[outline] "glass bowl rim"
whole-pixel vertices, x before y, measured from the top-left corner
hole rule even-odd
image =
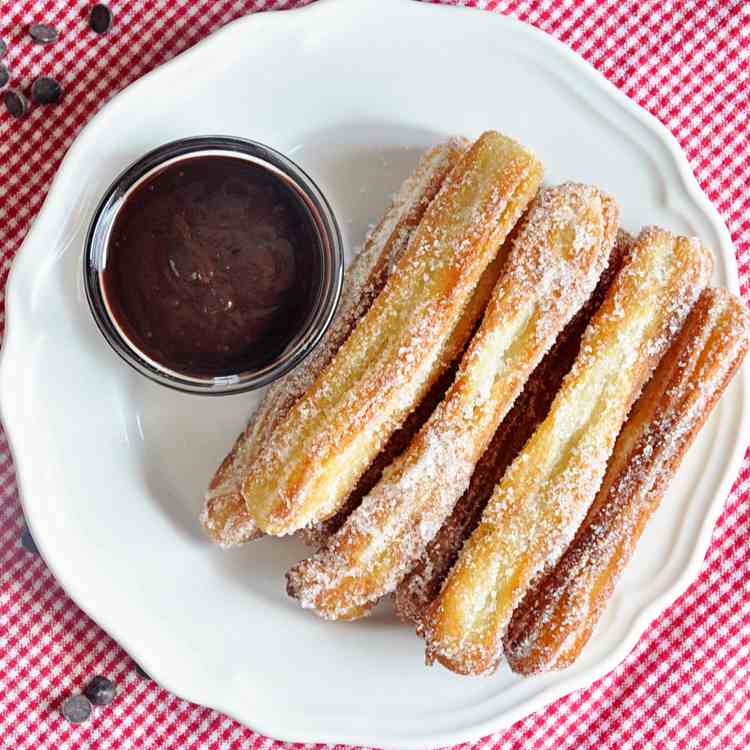
[[[298,165],[280,152],[263,143],[233,136],[214,135],[189,137],[168,142],[151,150],[130,164],[115,178],[105,192],[93,214],[85,240],[83,258],[83,284],[88,305],[97,326],[109,346],[131,367],[154,382],[179,391],[210,395],[223,395],[254,390],[270,384],[296,367],[318,344],[333,320],[341,293],[344,267],[344,255],[340,230],[331,206],[313,179]],[[214,377],[189,375],[167,367],[146,355],[122,330],[108,308],[102,282],[101,261],[106,255],[109,233],[119,210],[128,196],[144,181],[165,167],[183,160],[206,155],[237,158],[258,164],[286,182],[303,205],[316,229],[318,241],[316,245],[321,261],[321,284],[319,293],[303,326],[279,355],[261,367],[252,370]]]

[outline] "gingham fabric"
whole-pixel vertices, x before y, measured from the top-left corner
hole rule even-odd
[[[69,600],[40,560],[20,547],[23,520],[7,443],[0,437],[0,747],[15,750],[94,748],[177,748],[181,750],[229,750],[291,747],[261,736],[214,711],[181,700],[138,676],[129,657]],[[701,575],[684,595],[654,623],[622,665],[597,683],[474,745],[478,748],[750,748],[750,465],[746,460],[716,529]],[[750,254],[750,6],[746,0],[708,0],[639,2],[554,0],[520,2],[470,1],[457,3],[517,16],[568,43],[630,96],[661,119],[679,139],[703,187],[725,217],[737,249],[743,293],[747,295]],[[13,85],[27,90],[36,76],[43,73],[58,77],[66,91],[58,106],[34,109],[22,122],[0,113],[0,289],[4,288],[9,266],[45,196],[59,162],[75,135],[110,95],[227,22],[245,13],[306,4],[265,0],[121,0],[112,3],[116,22],[108,36],[98,37],[87,28],[88,5],[83,1],[0,0],[0,36],[6,40]],[[61,699],[83,687],[93,674],[109,675],[119,686],[118,698],[85,725],[68,725],[59,714]],[[25,31],[31,22],[50,22],[60,31],[60,41],[46,48],[32,44]]]

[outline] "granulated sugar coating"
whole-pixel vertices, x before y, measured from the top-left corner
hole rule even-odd
[[[455,356],[447,347],[460,351],[465,342],[451,337],[482,275],[497,253],[498,248],[533,196],[541,180],[541,165],[525,148],[496,132],[483,134],[451,172],[426,213],[384,288],[328,365],[266,441],[244,480],[242,492],[258,525],[267,532],[283,536],[337,512],[368,466]]]
[[[513,670],[525,674],[568,666],[583,648],[600,616],[651,515],[656,510],[685,453],[746,354],[750,340],[750,315],[742,302],[724,289],[705,289],[633,410],[615,445],[602,486],[577,534],[558,563],[532,586],[513,615],[505,640],[505,654]]]
[[[242,481],[261,447],[296,402],[330,361],[383,287],[388,277],[405,250],[419,222],[447,176],[468,148],[468,141],[462,138],[454,138],[427,151],[420,160],[413,174],[407,178],[393,198],[390,207],[379,224],[370,231],[363,248],[356,256],[346,272],[337,314],[329,329],[312,354],[294,370],[269,388],[263,400],[213,478],[206,494],[201,522],[210,537],[223,547],[231,547],[262,536],[241,494]]]
[[[481,325],[462,360],[454,384],[409,447],[391,466],[323,551],[296,566],[288,575],[288,591],[323,617],[333,619],[352,619],[393,589],[417,561],[467,487],[478,460],[530,374],[553,343],[559,333],[590,296],[608,260],[617,230],[617,210],[612,199],[585,185],[567,184],[543,190],[530,208],[526,222],[518,234],[489,303]]]
[[[506,469],[547,414],[553,399],[577,355],[583,331],[606,294],[633,241],[633,237],[620,230],[607,266],[590,298],[559,335],[554,345],[533,372],[513,406],[499,427],[477,465],[468,488],[438,532],[428,545],[422,557],[399,584],[394,595],[394,608],[399,617],[408,624],[417,625],[429,605],[437,596],[444,580],[457,558],[463,544],[478,523],[485,506]]]
[[[341,528],[353,510],[359,506],[363,499],[379,481],[384,471],[408,446],[440,402],[455,378],[458,363],[456,360],[444,373],[405,421],[401,428],[395,432],[359,481],[356,488],[349,496],[344,506],[333,516],[303,529],[296,535],[307,545],[317,550],[322,549],[333,535]],[[485,292],[479,289],[475,295],[480,294],[484,302],[483,309],[495,284],[491,284]]]
[[[675,336],[710,275],[712,264],[710,253],[698,243],[653,227],[642,231],[604,301],[584,333],[579,353],[547,416],[505,474],[484,512],[480,523],[464,547],[439,596],[427,611],[423,624],[428,656],[461,673],[484,673],[495,669],[501,657],[503,636],[512,613],[536,575],[556,563],[582,521],[602,481],[616,437],[629,410],[654,367]]]

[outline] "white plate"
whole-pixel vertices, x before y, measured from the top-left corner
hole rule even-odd
[[[137,83],[106,106],[84,130],[65,158],[49,197],[20,254],[8,290],[8,328],[0,377],[0,395],[28,521],[49,566],[73,599],[124,646],[164,687],[190,700],[216,708],[269,735],[288,740],[343,742],[397,748],[423,748],[485,735],[602,676],[625,656],[649,622],[687,586],[697,571],[747,441],[747,378],[736,380],[685,461],[672,490],[648,530],[597,631],[576,665],[561,673],[521,680],[504,668],[491,678],[463,678],[423,665],[422,643],[384,607],[359,624],[330,625],[299,609],[284,593],[283,572],[305,552],[298,544],[267,540],[227,553],[214,548],[201,534],[196,519],[207,480],[256,401],[254,394],[211,399],[169,392],[132,373],[109,349],[92,323],[81,288],[82,237],[98,197],[121,168],[154,146],[189,134],[226,133],[262,140],[289,154],[311,172],[333,203],[349,248],[355,247],[424,148],[451,133],[474,135],[491,126],[515,136],[539,152],[551,182],[567,179],[590,181],[618,196],[627,229],[653,222],[703,237],[717,252],[716,282],[738,291],[734,254],[727,230],[695,181],[673,137],[564,46],[531,28],[501,16],[397,0],[324,0],[299,11],[256,15],[239,21]]]

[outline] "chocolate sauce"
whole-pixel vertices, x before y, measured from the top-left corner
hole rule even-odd
[[[310,312],[321,283],[315,226],[301,198],[278,176],[257,164],[228,156],[198,156],[169,165],[137,187],[120,208],[111,230],[103,278],[106,298],[113,315],[126,336],[150,358],[181,374],[214,377],[256,369],[274,359],[300,330]]]

